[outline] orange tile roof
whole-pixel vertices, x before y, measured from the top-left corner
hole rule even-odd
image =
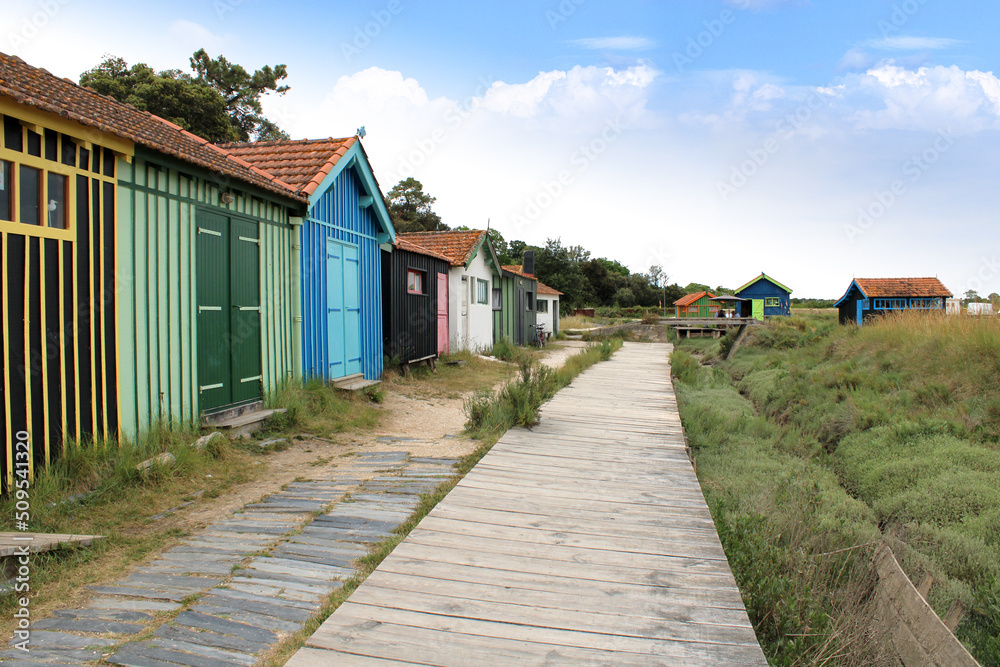
[[[451,261],[448,257],[438,252],[429,249],[401,238],[397,236],[394,246],[402,250],[433,257],[450,263]]]
[[[305,201],[305,197],[297,194],[292,186],[204,139],[193,134],[166,120],[55,76],[45,70],[30,66],[18,57],[0,53],[0,94],[12,98],[15,102],[39,109],[153,149],[184,161],[294,199]]]
[[[563,295],[563,293],[550,287],[539,281],[537,285],[537,293],[540,294],[559,295]]]
[[[868,298],[897,297],[952,297],[953,295],[938,278],[881,278],[875,279],[855,278],[854,281]]]
[[[472,256],[474,252],[486,238],[486,231],[481,230],[459,231],[413,232],[396,235],[397,237],[446,256],[452,266],[464,266]]]
[[[505,270],[520,276],[530,279],[537,280],[534,275],[523,272],[523,265],[504,265],[501,267]]]
[[[714,294],[704,291],[686,295],[680,299],[675,301],[673,305],[682,306],[687,306],[697,301],[707,295],[710,298],[715,298]]]
[[[313,194],[326,176],[331,172],[338,162],[357,141],[357,136],[343,138],[332,138],[313,140],[303,140],[224,144],[223,148],[261,169],[273,174],[285,182],[293,185],[296,189],[309,195]]]

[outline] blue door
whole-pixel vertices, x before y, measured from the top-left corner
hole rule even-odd
[[[361,328],[360,283],[359,276],[360,268],[358,247],[351,245],[344,245],[344,282],[345,352],[346,374],[362,373],[361,354]]]
[[[869,300],[865,299],[857,301],[857,321],[858,325],[863,325],[863,311],[869,307]]]
[[[362,372],[361,361],[361,331],[358,247],[330,239],[327,244],[327,326],[328,378],[332,379]]]

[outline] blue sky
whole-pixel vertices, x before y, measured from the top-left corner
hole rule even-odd
[[[65,0],[7,0],[0,22],[0,49],[73,80],[109,53],[162,68],[185,67],[190,53],[202,46],[250,68],[285,62],[292,91],[265,102],[269,115],[296,138],[351,135],[362,124],[369,131],[364,143],[384,191],[409,174],[422,181],[447,224],[498,228],[505,236],[539,244],[552,237],[623,262],[636,272],[661,264],[674,281],[736,286],[765,270],[803,297],[838,297],[854,277],[939,276],[952,291],[1000,292],[997,161],[1000,150],[1000,81],[993,73],[1000,54],[1000,4],[985,1],[903,0],[620,0],[514,0],[502,3],[387,0],[353,2],[221,0],[159,4]]]

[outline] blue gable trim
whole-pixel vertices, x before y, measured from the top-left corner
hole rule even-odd
[[[852,283],[844,294],[834,305],[834,307],[839,307],[843,302],[849,298],[851,293],[852,289],[856,289],[863,296],[865,296],[863,291],[854,279]]]
[[[356,141],[322,181],[310,198],[310,208],[316,205],[326,192],[335,186],[339,176],[346,170],[353,170],[364,192],[359,198],[359,206],[366,204],[365,208],[372,209],[377,227],[377,238],[379,243],[390,243],[395,241],[396,233],[372,169],[360,141]]]

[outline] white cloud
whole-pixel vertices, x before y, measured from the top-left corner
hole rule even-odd
[[[618,36],[614,37],[588,38],[572,40],[571,43],[588,49],[601,50],[642,50],[651,48],[655,46],[655,42],[645,37],[627,36]]]
[[[926,50],[939,50],[948,49],[963,43],[959,40],[947,38],[918,37],[913,36],[893,36],[876,40],[872,40],[867,43],[869,47],[882,50],[893,51]]]
[[[869,70],[864,75],[850,75],[836,91],[847,104],[846,109],[854,106],[856,110],[853,117],[859,127],[870,129],[918,129],[936,131],[950,127],[956,132],[972,132],[988,128],[1000,128],[1000,80],[990,72],[965,71],[955,66],[924,67],[914,70],[906,69],[887,61]]]

